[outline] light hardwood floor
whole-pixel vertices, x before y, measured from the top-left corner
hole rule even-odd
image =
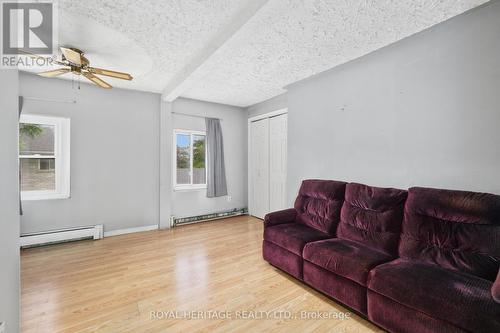
[[[328,314],[347,311],[343,307],[271,266],[262,259],[261,247],[262,235],[262,221],[248,216],[234,218],[179,227],[170,230],[146,232],[112,237],[97,241],[84,241],[23,250],[21,258],[22,300],[22,332],[252,332],[381,332],[378,328],[354,314],[348,319],[313,319],[279,318],[279,314],[286,318],[289,314],[300,316],[301,311],[317,311]],[[164,311],[168,316],[179,310],[178,316],[187,315],[184,311],[203,311],[204,316],[230,316],[234,319],[157,319],[157,311]],[[262,314],[243,311],[274,311],[272,319],[245,319],[240,316]]]

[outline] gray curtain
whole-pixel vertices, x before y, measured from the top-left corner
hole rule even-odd
[[[21,184],[21,180],[20,167],[19,170],[19,201],[20,215],[23,215],[22,204],[20,193]],[[19,119],[20,117],[22,112],[24,100],[22,96],[19,96],[19,100],[18,104],[19,108],[18,113],[19,111]]]
[[[207,155],[207,197],[211,198],[214,197],[218,197],[227,195],[227,189],[225,168],[224,155],[223,138],[222,131],[219,119],[210,118],[206,118],[206,133]]]

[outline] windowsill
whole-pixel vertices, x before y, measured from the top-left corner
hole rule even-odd
[[[24,197],[21,193],[21,201],[32,201],[53,200],[58,200],[69,199],[71,195],[65,194],[41,194],[37,195],[33,194],[31,195],[24,195]]]
[[[206,190],[207,188],[206,184],[201,186],[175,186],[174,188],[174,192],[178,192],[193,191],[197,191]]]

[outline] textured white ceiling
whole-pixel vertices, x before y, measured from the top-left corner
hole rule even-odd
[[[284,86],[366,54],[445,20],[483,3],[488,0],[270,0],[257,0],[263,5],[255,14],[234,23],[243,11],[255,4],[256,0],[84,0],[59,0],[59,44],[82,48],[94,66],[130,72],[135,77],[132,82],[108,79],[114,86],[154,92],[165,92],[182,84],[179,94],[186,97],[240,106],[248,106],[282,93]],[[211,43],[217,46],[210,50]]]
[[[200,77],[183,95],[188,97],[243,106],[255,104],[284,92],[283,87],[294,82],[359,57],[436,24],[485,2],[485,0],[315,0],[308,1],[293,0],[270,0],[252,20],[245,26],[209,61]]]
[[[105,78],[115,86],[146,91],[162,92],[172,78],[199,53],[207,42],[215,38],[229,23],[239,10],[253,0],[83,0],[58,0],[59,16],[59,45],[77,47],[83,50],[93,66],[131,72],[135,80],[131,82]],[[68,75],[64,78],[72,78]]]

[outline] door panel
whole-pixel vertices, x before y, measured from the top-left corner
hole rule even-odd
[[[269,180],[270,188],[269,207],[270,211],[275,211],[287,208],[286,201],[286,176],[287,154],[287,114],[269,118],[269,151],[270,165]]]
[[[251,195],[251,201],[250,214],[259,218],[263,218],[269,211],[269,119],[268,118],[257,121],[251,123],[251,142],[250,146],[251,152],[251,166],[250,170],[251,176],[251,182],[250,187]]]

